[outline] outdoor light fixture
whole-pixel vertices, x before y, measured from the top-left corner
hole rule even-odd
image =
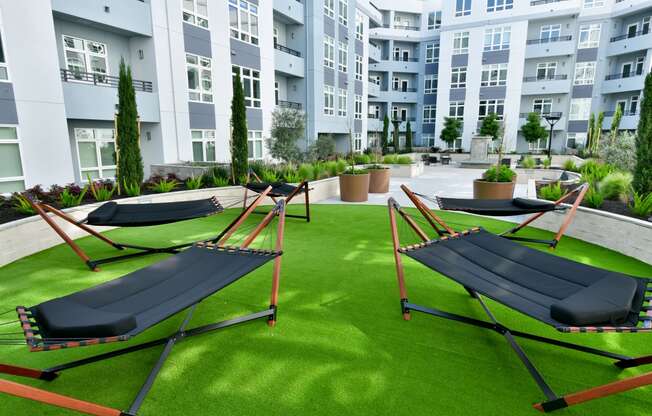
[[[544,118],[546,121],[550,126],[550,133],[548,147],[548,159],[552,160],[551,159],[551,147],[553,138],[553,134],[554,126],[560,121],[562,114],[560,113],[549,113],[544,115]]]

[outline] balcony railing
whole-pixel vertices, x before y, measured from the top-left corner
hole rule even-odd
[[[623,79],[640,76],[642,75],[642,70],[640,71],[634,71],[627,73],[623,73],[607,75],[604,79],[608,81],[610,80]]]
[[[636,112],[626,111],[623,111],[622,114],[623,117],[628,116],[636,116],[640,113]],[[615,111],[605,111],[604,114],[605,117],[612,117],[615,115]]]
[[[400,88],[392,88],[392,91],[397,92],[408,92],[412,93],[417,92],[417,89],[415,88],[404,88],[398,87]]]
[[[278,102],[278,106],[284,108],[299,110],[303,109],[302,108],[302,104],[297,102],[285,101],[279,100]]]
[[[630,38],[646,35],[650,33],[650,29],[643,29],[645,30],[641,30],[634,33],[629,33],[610,38],[611,43]]]
[[[62,81],[67,82],[75,82],[86,83],[101,86],[118,88],[119,82],[119,77],[117,77],[99,73],[92,73],[77,71],[73,71],[66,69],[61,69],[60,72]],[[153,91],[153,86],[151,81],[133,80],[133,86],[136,91],[151,92]]]
[[[530,45],[541,44],[559,42],[572,40],[572,36],[570,35],[567,35],[563,36],[557,36],[545,38],[533,39],[527,40],[527,45]]]
[[[520,118],[528,118],[529,114],[532,113],[537,113],[543,119],[547,116],[553,117],[557,117],[561,118],[563,114],[564,113],[558,112],[540,113],[536,111],[531,111],[533,112],[524,113],[520,113]]]
[[[549,76],[543,76],[525,77],[523,78],[523,82],[541,82],[545,81],[562,80],[566,80],[568,79],[568,75],[551,75]]]
[[[374,84],[376,85],[380,85],[380,81],[374,78],[370,77],[368,79],[369,82]]]
[[[416,118],[414,117],[407,117],[405,118],[399,117],[395,118],[392,118],[391,122],[400,122],[398,123],[407,122],[412,122],[410,123],[416,122]]]
[[[418,58],[412,58],[398,57],[394,56],[392,59],[393,61],[402,62],[417,62],[419,61]]]
[[[285,46],[275,43],[274,46],[274,48],[281,51],[292,55],[297,57],[301,57],[303,55],[298,51],[294,50]]]
[[[535,6],[548,4],[553,3],[561,2],[567,0],[534,0],[530,2],[530,6]]]

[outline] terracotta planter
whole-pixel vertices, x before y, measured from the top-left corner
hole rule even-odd
[[[489,182],[481,180],[475,180],[473,188],[474,199],[512,199],[513,197],[516,183],[515,181],[509,182]]]
[[[340,190],[341,200],[347,202],[366,202],[368,198],[370,177],[369,173],[356,175],[345,174],[339,175]]]
[[[388,193],[391,174],[391,170],[387,168],[388,169],[373,169],[369,170],[370,177],[369,182],[369,193]]]

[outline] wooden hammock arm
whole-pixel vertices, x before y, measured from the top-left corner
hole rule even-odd
[[[413,192],[405,185],[401,185],[401,188],[408,197],[415,205],[416,207],[430,224],[437,233],[441,235],[441,231],[437,227],[435,223],[440,225],[445,231],[451,235],[456,235],[457,233],[449,226],[438,216],[435,214],[426,206],[423,203],[414,192]]]
[[[642,387],[647,386],[652,384],[652,371],[641,375],[628,378],[574,393],[564,396],[559,399],[544,403],[538,403],[533,406],[538,410],[544,412],[575,405],[601,398],[606,397]]]
[[[577,209],[583,200],[589,188],[589,184],[585,184],[572,192],[577,192],[579,188],[579,191],[578,195],[570,210],[567,214],[563,223],[555,237],[555,241],[559,242],[562,237],[563,236],[573,220],[576,214]]]
[[[236,231],[249,216],[263,201],[269,192],[273,189],[269,185],[256,199],[251,205],[243,211],[229,227],[228,230],[216,243],[219,246],[224,246],[225,244]]]
[[[394,199],[391,197],[388,201],[388,206],[393,247],[393,252],[399,289],[400,297],[401,302],[405,302],[408,298],[401,255],[399,251],[400,247],[400,243],[398,234],[396,216],[395,210],[398,205]],[[410,313],[404,310],[403,315],[404,320],[410,320]]]
[[[280,275],[281,271],[282,255],[278,255],[274,260],[272,288],[271,293],[270,305],[275,311],[278,303],[278,295],[280,283]],[[277,228],[277,236],[275,249],[278,253],[282,253],[283,249],[284,235],[286,207],[284,202],[281,201],[279,209],[280,209],[279,216],[279,222]],[[276,314],[267,321],[270,326],[274,326],[276,322]]]

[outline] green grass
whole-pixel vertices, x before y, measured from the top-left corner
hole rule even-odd
[[[219,414],[224,415],[339,415],[343,414],[394,415],[536,415],[530,405],[544,398],[502,337],[495,333],[415,313],[409,323],[401,319],[386,208],[369,206],[313,206],[313,223],[288,219],[277,326],[271,329],[260,320],[177,344],[142,408],[141,415]],[[100,273],[88,272],[68,247],[58,246],[0,268],[0,312],[21,305],[32,305],[110,280],[162,259],[163,254],[105,266]],[[66,371],[55,382],[21,381],[56,392],[122,409],[127,407],[161,352],[161,347]],[[525,341],[521,344],[557,391],[566,393],[642,373],[644,369],[619,371],[608,360]],[[269,264],[200,304],[190,326],[203,324],[262,309],[268,305],[272,269]],[[406,257],[405,266],[410,301],[484,319],[482,309],[459,287]],[[515,329],[633,355],[650,354],[650,334],[559,334],[553,329],[489,301],[499,320]],[[129,342],[51,352],[29,353],[25,346],[1,347],[0,362],[39,368],[56,364],[163,336],[176,329],[183,317],[177,316]],[[229,212],[204,219],[146,229],[124,229],[108,232],[112,238],[133,243],[162,245],[207,237],[228,223],[237,212]],[[565,237],[555,253],[584,263],[641,276],[652,276],[652,267],[603,248]],[[652,389],[645,388],[560,411],[558,415],[647,415],[652,404]],[[0,394],[0,415],[66,415],[74,413]],[[482,225],[491,231],[504,231],[509,224],[446,212],[442,216],[456,227]],[[114,254],[111,248],[87,238],[80,244],[96,257]],[[549,233],[526,229],[525,236],[550,237]],[[289,210],[299,212],[299,205]]]

